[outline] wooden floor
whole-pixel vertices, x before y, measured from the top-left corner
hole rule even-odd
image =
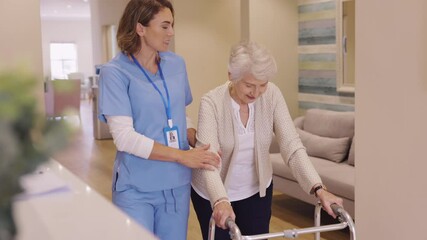
[[[70,118],[69,121],[76,126],[76,130],[71,139],[68,147],[52,157],[66,167],[106,198],[111,200],[111,189],[110,191],[112,167],[115,155],[115,147],[112,140],[95,140],[93,136],[93,131],[92,104],[87,100],[83,100],[81,108],[81,124],[77,118]],[[275,192],[273,197],[272,216],[270,227],[270,232],[280,232],[287,229],[301,228],[313,226],[313,219],[314,207],[298,200],[279,193]],[[189,223],[188,236],[188,240],[196,240],[201,239],[200,229],[193,209],[191,208]],[[349,239],[349,235],[347,230],[322,233],[322,239],[335,240],[340,240]],[[336,221],[322,213],[322,224],[329,224],[336,223]],[[302,235],[297,239],[303,239],[305,240],[314,239],[314,235]]]

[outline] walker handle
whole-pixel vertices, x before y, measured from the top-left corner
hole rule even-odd
[[[225,224],[229,229],[233,228],[236,224],[235,223],[231,217],[228,217],[225,222]]]
[[[342,211],[344,210],[341,206],[335,203],[331,204],[330,206],[336,216],[340,216],[342,215]]]
[[[229,228],[229,232],[231,239],[236,240],[240,240],[242,239],[242,235],[239,228],[238,227],[234,221],[230,216],[229,218],[227,218],[225,222],[227,227]]]
[[[348,212],[344,210],[344,208],[335,203],[330,206],[333,211],[338,217],[337,217],[340,222],[346,222],[349,228],[351,234],[350,237],[351,240],[356,240],[356,235],[355,226],[354,222],[352,218]]]

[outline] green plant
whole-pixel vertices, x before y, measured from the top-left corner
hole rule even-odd
[[[20,176],[33,172],[38,165],[48,160],[52,153],[57,150],[66,145],[69,133],[69,129],[62,121],[47,121],[37,104],[39,102],[35,94],[37,86],[40,82],[32,75],[20,70],[0,72],[0,240],[13,239],[17,230],[14,222],[12,209],[13,197],[22,191],[19,181]]]

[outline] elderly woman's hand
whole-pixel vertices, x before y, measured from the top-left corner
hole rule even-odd
[[[227,219],[230,218],[234,221],[236,217],[231,205],[228,201],[222,201],[220,202],[214,206],[213,211],[213,215],[215,222],[217,226],[223,229],[227,229],[228,228],[225,224]]]
[[[331,205],[334,203],[338,204],[339,206],[343,207],[343,200],[340,198],[331,193],[324,189],[319,189],[316,194],[320,201],[324,210],[330,215],[335,218],[337,217],[334,213],[332,209],[331,210]]]

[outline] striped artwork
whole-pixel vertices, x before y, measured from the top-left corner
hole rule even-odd
[[[335,1],[328,1],[314,4],[300,5],[298,6],[299,20],[299,45],[308,45],[331,44],[335,44],[335,31],[336,33],[335,24],[335,11],[336,13]]]
[[[340,111],[354,111],[354,96],[344,96],[336,90],[337,61],[336,56],[336,0],[298,0],[299,24],[299,45],[298,49],[299,55],[299,101],[300,115],[310,108],[319,108]]]

